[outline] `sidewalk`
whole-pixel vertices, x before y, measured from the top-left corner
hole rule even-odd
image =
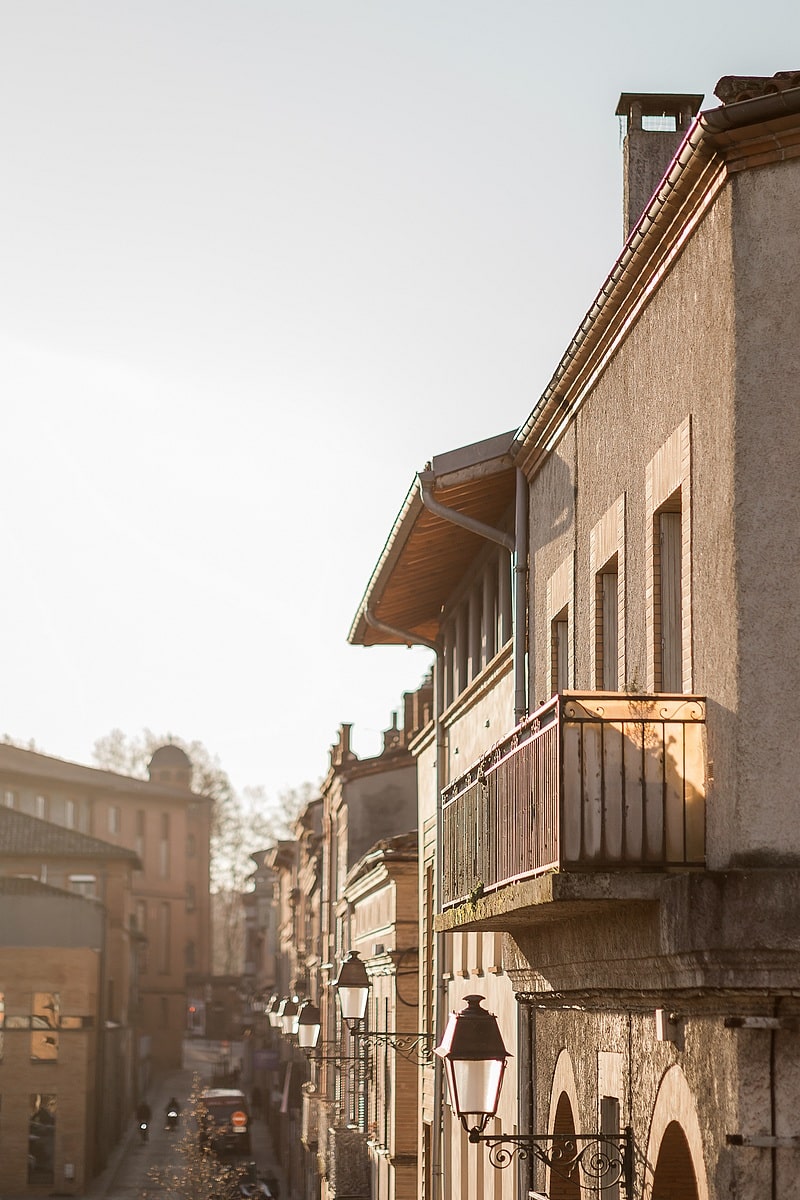
[[[251,1139],[254,1159],[257,1165],[259,1175],[264,1177],[273,1189],[277,1200],[288,1200],[288,1194],[285,1177],[275,1154],[269,1127],[263,1117],[260,1115],[251,1122]]]

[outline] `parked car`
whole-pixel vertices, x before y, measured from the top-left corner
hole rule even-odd
[[[220,1155],[247,1155],[251,1154],[250,1115],[246,1098],[243,1092],[237,1089],[219,1088],[207,1088],[202,1094],[201,1099],[203,1111],[200,1118],[198,1135],[200,1143]]]

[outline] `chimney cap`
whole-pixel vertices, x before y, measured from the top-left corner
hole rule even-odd
[[[641,106],[641,116],[679,116],[687,107],[691,107],[692,115],[696,115],[705,97],[701,94],[649,93],[621,93],[615,115],[625,117],[629,116],[634,103]]]

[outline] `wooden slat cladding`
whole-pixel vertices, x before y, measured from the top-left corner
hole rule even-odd
[[[391,578],[375,603],[375,616],[384,623],[435,640],[438,635],[443,597],[450,595],[473,561],[479,541],[477,535],[423,509],[416,519],[393,568]],[[502,471],[458,486],[436,489],[436,501],[494,527],[501,527],[513,508],[515,484],[515,470],[508,468]],[[386,641],[386,636],[374,630],[365,634],[364,645]]]
[[[551,870],[595,870],[625,867],[703,866],[705,851],[705,810],[704,701],[695,697],[568,693],[555,697],[443,792],[443,909],[515,881]]]

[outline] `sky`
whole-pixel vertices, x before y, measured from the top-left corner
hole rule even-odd
[[[91,764],[94,741],[117,727],[134,736],[146,728],[204,742],[239,789],[261,786],[270,797],[322,777],[341,722],[352,723],[355,752],[375,755],[405,692],[416,689],[431,664],[426,649],[349,647],[349,625],[415,474],[434,455],[523,425],[621,249],[621,133],[615,111],[621,91],[705,93],[707,109],[718,77],[798,69],[785,47],[800,46],[800,8],[795,1],[678,7],[584,0],[558,5],[512,0],[0,0],[0,510],[2,518],[0,613],[0,732],[52,755]]]

